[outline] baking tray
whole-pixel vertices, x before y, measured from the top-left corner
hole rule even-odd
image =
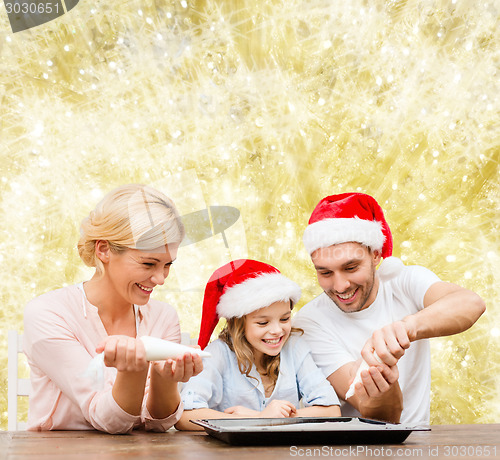
[[[191,420],[191,422],[203,427],[208,435],[233,445],[287,445],[310,444],[328,445],[377,444],[399,444],[405,441],[412,431],[430,431],[428,427],[414,427],[355,417],[302,417],[300,418],[286,418],[282,419],[270,418],[220,419]]]

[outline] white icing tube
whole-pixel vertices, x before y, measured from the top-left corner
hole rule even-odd
[[[147,336],[142,336],[141,339],[145,348],[147,361],[158,361],[173,358],[181,357],[186,353],[196,354],[203,358],[211,357],[210,353],[205,351],[158,338]],[[92,382],[93,388],[97,390],[102,389],[104,382],[104,371],[105,367],[104,360],[104,353],[100,353],[92,359],[84,375]]]
[[[356,373],[355,377],[348,390],[345,396],[345,400],[346,400],[354,395],[355,389],[355,385],[362,382],[361,377],[361,372],[364,370],[368,370],[370,366],[367,364],[365,360],[362,360],[362,361]],[[381,363],[383,362],[381,360],[375,351],[374,353],[374,357]]]
[[[186,353],[196,354],[203,358],[208,357],[212,357],[210,353],[205,351],[158,338],[147,336],[140,337],[144,345],[146,352],[146,361],[154,361],[165,360],[171,358],[175,358],[183,356]]]

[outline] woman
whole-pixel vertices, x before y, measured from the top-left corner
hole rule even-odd
[[[156,431],[165,431],[178,421],[183,411],[177,382],[185,382],[202,370],[201,358],[195,354],[187,354],[175,360],[148,363],[145,358],[144,344],[137,337],[147,335],[177,342],[181,341],[178,315],[170,305],[150,299],[154,288],[164,283],[184,235],[184,228],[173,202],[160,192],[144,185],[125,185],[109,193],[82,223],[78,251],[84,263],[95,268],[95,275],[88,281],[47,293],[31,301],[26,307],[24,321],[24,348],[31,370],[32,391],[28,418],[28,430],[85,430],[94,429],[111,433],[127,433],[138,427]],[[96,389],[84,374],[93,357],[102,351],[106,365],[103,388]]]

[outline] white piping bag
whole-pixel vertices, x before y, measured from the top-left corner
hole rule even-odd
[[[211,357],[210,353],[199,349],[183,345],[173,342],[149,336],[142,336],[140,338],[144,344],[146,352],[146,361],[154,361],[163,360],[171,358],[176,358],[182,356],[186,353],[196,354],[203,358]]]
[[[199,349],[183,345],[173,342],[149,336],[142,336],[141,339],[145,348],[147,361],[157,361],[180,357],[187,353],[196,354],[203,358],[211,357],[210,353]],[[91,380],[94,389],[98,390],[103,388],[104,382],[104,354],[100,353],[93,358],[84,374],[84,376]]]
[[[362,361],[356,373],[355,377],[348,390],[345,396],[345,400],[346,400],[354,395],[355,389],[355,385],[362,382],[361,377],[361,372],[364,370],[368,370],[370,366],[367,364],[365,360],[362,360]],[[381,363],[383,362],[381,360],[375,351],[374,353],[374,357]]]

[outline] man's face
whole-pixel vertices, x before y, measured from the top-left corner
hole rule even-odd
[[[341,310],[347,313],[359,311],[369,307],[375,299],[377,294],[379,281],[376,275],[376,267],[380,260],[380,255],[378,251],[372,251],[359,243],[349,242],[334,245],[326,248],[321,248],[313,252],[311,257],[316,269],[319,284],[325,292]]]

